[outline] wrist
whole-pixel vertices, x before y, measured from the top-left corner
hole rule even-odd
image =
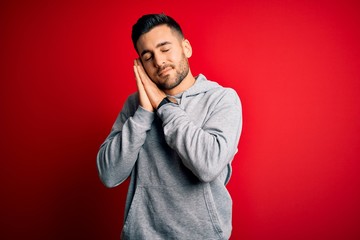
[[[161,102],[160,102],[156,108],[157,111],[159,109],[164,105],[172,102],[166,97],[164,98],[163,98]]]

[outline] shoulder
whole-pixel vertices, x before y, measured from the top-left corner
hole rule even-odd
[[[224,97],[232,101],[240,103],[240,98],[238,94],[235,89],[231,88],[223,88],[224,93]]]
[[[139,104],[138,97],[138,93],[136,92],[131,94],[127,97],[127,98],[125,102],[121,111],[125,116],[129,117],[133,115],[137,109]]]
[[[126,102],[127,104],[136,105],[138,104],[138,92],[137,92],[130,94],[127,99]]]
[[[213,82],[217,84],[217,87],[213,88],[210,90],[209,90],[208,94],[213,96],[213,97],[217,98],[219,102],[229,102],[237,105],[241,105],[240,97],[235,89],[228,87],[224,87],[219,84],[215,82]]]

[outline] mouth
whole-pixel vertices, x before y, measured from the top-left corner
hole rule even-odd
[[[168,72],[172,70],[173,68],[170,66],[166,66],[168,67],[163,68],[158,71],[158,74],[160,77],[165,75],[169,73]]]

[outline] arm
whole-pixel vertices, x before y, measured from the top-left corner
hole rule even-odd
[[[224,91],[216,105],[210,117],[202,127],[196,126],[190,119],[185,111],[175,104],[164,104],[157,112],[163,123],[164,132],[167,143],[171,147],[177,152],[186,166],[201,180],[206,182],[214,180],[232,160],[236,152],[242,126],[242,113],[240,100],[234,90]],[[144,71],[143,67],[138,62],[137,67],[139,81],[143,86],[153,108],[156,109],[165,95],[148,77]]]
[[[103,183],[108,187],[115,187],[124,181],[130,174],[136,162],[140,149],[144,143],[146,138],[146,133],[150,128],[154,117],[154,113],[150,112],[139,106],[133,116],[129,116],[129,109],[130,101],[128,99],[123,109],[117,118],[110,134],[101,146],[97,156],[97,164],[99,175]]]
[[[163,121],[163,127],[167,143],[171,147],[179,154],[184,164],[201,180],[205,182],[213,181],[232,160],[236,152],[242,126],[242,117],[241,104],[236,92],[232,90],[228,90],[219,101],[210,116],[202,127],[196,126],[189,118],[186,113],[178,106],[174,104],[167,104],[160,108],[157,113]]]
[[[137,69],[137,63],[135,60],[134,65],[134,72],[138,90],[137,102],[135,96],[129,97],[125,104],[114,125],[110,134],[101,146],[97,156],[97,165],[99,174],[102,181],[107,187],[115,187],[124,181],[130,174],[136,162],[140,149],[144,143],[146,138],[146,133],[151,127],[154,117],[153,108],[145,92],[145,90],[140,80]]]

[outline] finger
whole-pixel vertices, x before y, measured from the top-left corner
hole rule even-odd
[[[134,65],[133,67],[136,81],[138,89],[141,90],[145,89],[144,88],[143,84],[141,80],[141,78],[139,74],[138,68],[135,62],[134,61]]]
[[[134,64],[133,69],[134,73],[137,84],[140,79],[140,77],[138,73],[137,66],[135,65]]]
[[[139,102],[140,106],[141,106],[147,110],[152,112],[154,110],[152,105],[147,95],[143,84],[141,80],[139,75],[138,66],[136,61],[134,61],[134,67],[133,65],[134,73],[138,90],[139,98]]]
[[[138,75],[143,84],[149,83],[150,80],[148,76],[139,59],[134,60],[136,61],[136,65],[138,73]]]

